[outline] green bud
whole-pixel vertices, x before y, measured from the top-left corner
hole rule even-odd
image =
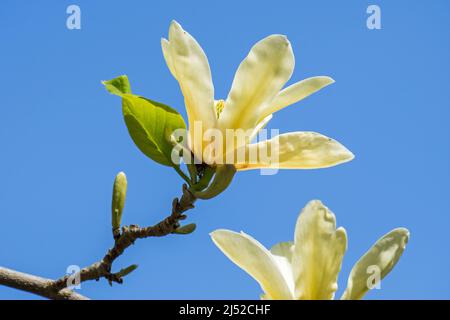
[[[177,228],[173,233],[177,234],[181,234],[186,235],[191,233],[195,231],[196,227],[196,224],[194,223],[193,223]]]
[[[120,270],[116,275],[119,277],[124,277],[131,273],[132,272],[137,269],[138,265],[134,264]]]
[[[116,177],[114,182],[112,200],[112,224],[113,230],[119,229],[121,224],[122,214],[125,203],[127,188],[127,181],[125,173],[120,172]]]

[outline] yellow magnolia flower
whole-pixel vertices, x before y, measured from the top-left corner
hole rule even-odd
[[[286,37],[281,35],[271,35],[256,43],[238,68],[228,96],[225,100],[215,100],[211,72],[207,57],[197,41],[174,20],[170,25],[168,41],[163,38],[161,42],[163,54],[169,69],[179,84],[184,97],[189,123],[188,144],[195,157],[209,164],[218,164],[217,158],[239,170],[266,168],[285,168],[306,169],[330,167],[353,159],[353,154],[338,142],[320,134],[312,132],[290,132],[262,142],[250,144],[260,129],[264,127],[272,117],[273,113],[304,98],[335,81],[329,77],[323,76],[309,78],[282,89],[293,73],[295,61],[290,43]],[[223,148],[205,151],[204,133],[211,129],[218,131],[226,138],[226,129],[243,130],[249,133],[244,141],[226,141]],[[226,159],[226,154],[234,153],[241,148],[245,148],[244,154],[251,154],[257,150],[268,150],[275,138],[278,143],[278,161],[259,160],[249,163],[247,155],[245,161],[229,163]]]
[[[336,222],[334,214],[319,201],[310,201],[302,211],[298,218],[293,242],[283,242],[276,245],[269,250],[256,240],[243,232],[239,233],[227,230],[218,230],[210,233],[214,242],[228,258],[253,277],[261,286],[264,293],[262,299],[295,299],[308,300],[315,299],[324,300],[333,299],[337,288],[337,281],[345,251],[347,247],[347,238],[345,229],[341,227],[336,229]],[[340,299],[361,299],[370,288],[375,285],[390,272],[397,262],[402,254],[409,238],[409,231],[404,228],[398,228],[391,231],[379,239],[354,266],[350,274],[346,289]]]

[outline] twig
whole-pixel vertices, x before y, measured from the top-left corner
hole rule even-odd
[[[130,246],[138,239],[153,237],[160,237],[168,235],[174,232],[180,226],[179,222],[187,217],[183,213],[188,210],[194,208],[195,197],[184,183],[182,198],[175,198],[172,203],[172,211],[170,215],[155,225],[147,227],[141,227],[133,225],[122,227],[121,234],[116,236],[114,245],[100,261],[96,262],[91,265],[80,270],[78,274],[70,275],[66,275],[56,280],[42,278],[11,270],[4,268],[0,268],[0,285],[5,285],[14,288],[37,294],[52,299],[60,299],[77,300],[88,299],[67,288],[71,279],[79,279],[80,283],[86,281],[104,278],[111,282],[122,283],[123,279],[119,272],[115,273],[111,272],[113,262]]]

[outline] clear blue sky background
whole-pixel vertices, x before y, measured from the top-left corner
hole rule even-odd
[[[303,101],[276,114],[270,126],[283,132],[303,130],[320,132],[341,141],[357,155],[353,162],[329,169],[308,171],[283,171],[273,176],[260,176],[258,171],[240,173],[226,193],[210,201],[199,201],[187,220],[198,224],[198,230],[190,236],[174,236],[140,241],[117,261],[115,268],[138,262],[140,268],[127,278],[124,284],[111,287],[104,281],[84,283],[81,292],[93,298],[158,298],[249,299],[258,298],[261,291],[256,282],[230,262],[211,242],[208,233],[218,228],[246,231],[267,246],[293,238],[295,220],[301,208],[311,199],[320,199],[336,213],[338,224],[348,229],[349,245],[340,277],[338,295],[343,291],[351,266],[381,235],[398,226],[410,228],[411,239],[399,264],[382,283],[382,289],[369,292],[367,299],[450,298],[450,166],[450,91],[450,3],[446,1],[216,1],[84,1],[2,1],[0,12],[0,86],[1,90],[0,163],[1,170],[0,195],[0,265],[51,278],[64,274],[68,265],[87,265],[102,257],[112,242],[110,231],[110,200],[114,175],[122,170],[127,173],[129,184],[124,223],[153,224],[168,214],[172,198],[180,194],[181,180],[173,170],[155,164],[138,151],[129,137],[121,115],[120,100],[105,91],[100,81],[126,73],[135,92],[173,106],[185,115],[182,96],[163,59],[159,39],[167,34],[170,21],[175,18],[201,43],[209,58],[215,82],[216,98],[226,97],[237,66],[255,42],[272,33],[286,34],[292,43],[297,63],[291,82],[315,75],[329,75],[336,79],[336,83]],[[82,30],[66,29],[66,6],[77,3],[82,9]],[[382,11],[382,30],[367,30],[366,9],[369,4],[379,4]],[[28,294],[0,286],[0,298],[36,298]]]

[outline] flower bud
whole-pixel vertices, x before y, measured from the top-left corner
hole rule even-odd
[[[125,202],[127,189],[127,181],[125,173],[121,172],[116,176],[114,183],[112,198],[112,225],[113,231],[119,229],[121,224],[122,214]]]

